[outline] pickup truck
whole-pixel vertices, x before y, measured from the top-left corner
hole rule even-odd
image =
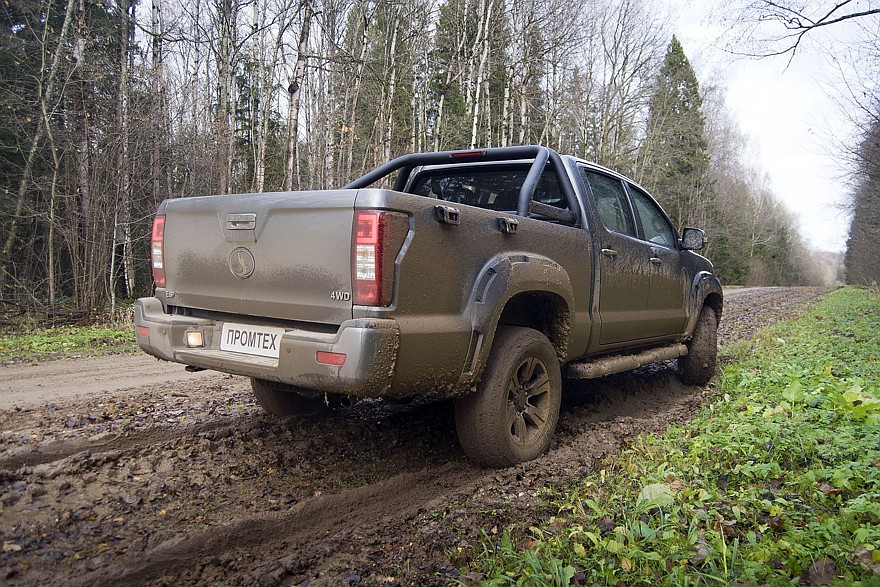
[[[705,246],[704,231],[685,227],[679,234],[657,202],[632,180],[602,167],[537,145],[403,155],[337,190],[206,196],[164,200],[159,207],[152,231],[152,264],[156,295],[136,301],[136,336],[141,349],[158,358],[186,365],[188,370],[210,369],[250,377],[258,403],[271,414],[288,415],[341,399],[437,397],[454,398],[457,435],[467,456],[483,467],[503,467],[530,460],[546,452],[559,415],[563,378],[594,378],[676,358],[681,379],[688,384],[703,385],[711,379],[716,365],[716,333],[724,299],[711,262],[694,252]]]

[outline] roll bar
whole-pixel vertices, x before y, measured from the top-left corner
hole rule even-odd
[[[520,216],[528,216],[533,196],[541,176],[548,162],[556,175],[558,183],[569,206],[569,211],[556,209],[553,215],[555,219],[574,224],[578,219],[579,208],[574,188],[569,178],[561,158],[555,150],[539,145],[528,145],[524,146],[502,147],[481,149],[417,153],[402,155],[376,168],[346,185],[343,189],[354,189],[365,188],[377,181],[399,171],[392,189],[402,192],[414,168],[419,166],[480,161],[488,162],[501,161],[534,160],[519,193],[516,213]],[[543,212],[532,206],[533,210],[538,213]]]

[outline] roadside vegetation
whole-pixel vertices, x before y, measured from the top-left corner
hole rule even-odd
[[[753,341],[729,348],[714,399],[688,426],[670,428],[661,436],[647,436],[624,452],[609,459],[598,472],[567,487],[544,489],[541,509],[552,514],[540,528],[513,525],[494,535],[484,534],[468,565],[470,573],[480,573],[488,585],[699,585],[880,585],[880,337],[880,297],[875,290],[844,288],[829,295],[811,313],[767,330]]]
[[[0,332],[0,363],[5,364],[15,362],[31,362],[75,356],[91,356],[117,353],[132,352],[137,349],[132,324],[125,321],[111,324],[86,326],[63,326],[46,328],[35,326]]]

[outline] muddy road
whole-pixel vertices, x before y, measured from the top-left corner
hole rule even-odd
[[[562,485],[584,475],[639,436],[687,421],[713,390],[680,385],[671,366],[648,368],[600,381],[567,383],[558,428],[550,452],[534,462],[497,472],[472,467],[457,445],[451,402],[421,401],[396,405],[372,400],[316,416],[279,419],[264,415],[254,402],[247,379],[212,373],[188,374],[181,367],[140,356],[118,356],[0,367],[0,583],[11,585],[196,585],[445,585],[455,578],[470,583],[456,568],[464,553],[477,544],[481,531],[493,534],[513,520],[541,524],[544,517],[539,491],[545,484]],[[762,288],[728,291],[719,336],[721,346],[752,337],[759,328],[802,311],[825,292],[817,289]]]

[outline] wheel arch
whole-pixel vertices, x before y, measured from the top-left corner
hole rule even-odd
[[[497,328],[501,325],[530,327],[540,332],[550,340],[560,363],[565,362],[571,341],[572,319],[574,296],[568,273],[562,266],[546,257],[528,254],[509,254],[493,258],[482,268],[471,293],[467,311],[471,321],[472,331],[472,340],[468,363],[463,374],[463,381],[478,381],[488,359]]]
[[[719,324],[723,310],[723,293],[721,284],[715,275],[709,272],[703,271],[696,275],[690,290],[691,294],[688,318],[683,340],[689,340],[693,335],[700,312],[704,306],[710,307],[715,313]]]

